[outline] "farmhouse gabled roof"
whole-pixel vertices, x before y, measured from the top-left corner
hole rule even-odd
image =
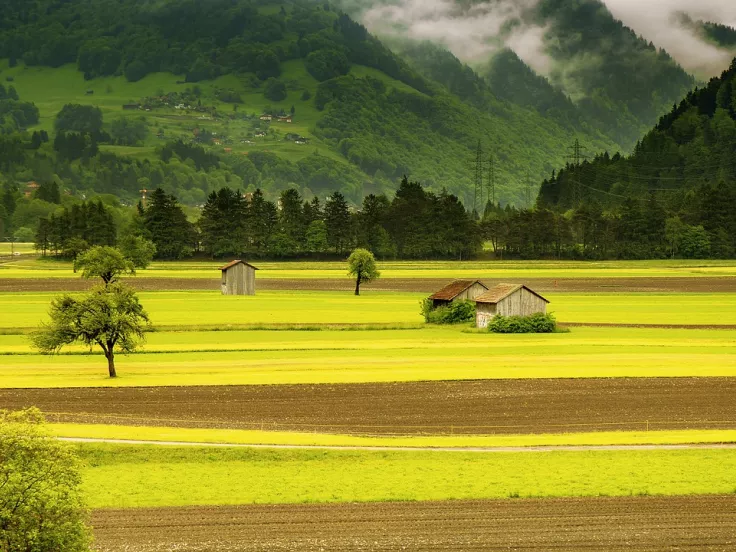
[[[243,264],[252,268],[255,270],[259,270],[258,268],[244,261],[240,260],[234,260],[221,268],[220,270],[223,271],[229,270],[231,268],[238,265],[239,264]]]
[[[487,286],[478,280],[457,280],[441,289],[429,298],[433,300],[440,300],[451,301],[461,294],[469,288],[476,284],[480,285],[487,290]]]
[[[475,299],[476,303],[492,304],[496,304],[505,299],[520,289],[525,289],[538,297],[547,303],[551,302],[527,286],[520,284],[500,284]]]

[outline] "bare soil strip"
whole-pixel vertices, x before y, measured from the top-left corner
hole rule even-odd
[[[105,510],[94,511],[92,520],[97,548],[100,552],[160,552],[172,550],[194,552],[238,551],[405,550],[443,551],[502,550],[696,550],[727,551],[736,548],[736,496],[586,498],[527,500],[309,505],[274,505]]]
[[[36,405],[54,422],[203,428],[253,429],[375,435],[466,434],[519,434],[581,432],[708,429],[736,429],[736,378],[617,378],[613,379],[555,379],[329,385],[239,386],[119,388],[23,389],[0,389],[0,408],[15,409]]]
[[[543,293],[556,292],[688,292],[715,293],[736,292],[736,277],[693,277],[637,278],[628,277],[624,278],[537,278],[483,279],[488,286],[503,282],[526,284]],[[94,283],[80,278],[52,278],[42,279],[0,278],[0,292],[80,291],[88,289]],[[344,279],[259,279],[257,285],[260,290],[306,291],[352,291],[354,285],[348,277]],[[184,278],[135,278],[130,281],[140,291],[219,290],[220,282],[218,278],[206,279]],[[419,278],[387,278],[365,285],[365,290],[431,293],[447,284],[449,279]]]

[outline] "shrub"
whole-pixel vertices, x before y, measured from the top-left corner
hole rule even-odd
[[[495,333],[513,334],[536,333],[552,333],[556,331],[557,327],[555,317],[551,314],[547,314],[537,313],[529,316],[513,316],[507,317],[499,315],[495,316],[490,322],[488,327],[490,332]]]
[[[452,324],[464,323],[474,321],[476,316],[476,308],[474,303],[470,301],[457,301],[447,306],[433,308],[433,303],[431,299],[427,298],[420,302],[421,312],[427,323],[447,325]]]

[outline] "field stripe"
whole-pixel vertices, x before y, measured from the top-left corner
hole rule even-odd
[[[501,447],[419,447],[397,446],[348,446],[326,445],[279,445],[224,443],[202,443],[179,441],[157,441],[114,439],[98,439],[67,437],[56,437],[61,441],[74,443],[95,444],[132,445],[146,445],[167,447],[226,448],[297,450],[363,451],[384,452],[449,452],[472,453],[533,453],[566,452],[619,451],[665,451],[688,450],[736,450],[736,443],[676,444],[574,446],[564,445],[555,446]]]

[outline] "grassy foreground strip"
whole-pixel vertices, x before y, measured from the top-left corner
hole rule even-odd
[[[48,357],[32,354],[12,354],[13,347],[24,348],[23,336],[0,336],[0,387],[13,388],[177,386],[216,385],[395,382],[527,378],[684,377],[736,377],[736,332],[719,330],[666,330],[599,328],[575,328],[571,333],[544,335],[497,335],[486,333],[464,333],[459,329],[445,329],[333,332],[222,332],[195,334],[153,334],[162,348],[168,339],[173,350],[165,354],[147,352],[118,357],[118,379],[109,380],[102,355],[79,354]],[[199,339],[203,344],[198,351],[185,351],[196,347]],[[211,338],[224,344],[204,343]]]
[[[213,326],[225,329],[230,325],[260,324],[265,325],[290,324],[375,324],[402,325],[423,323],[418,303],[426,294],[418,293],[365,291],[359,298],[347,292],[261,291],[254,297],[224,297],[217,291],[191,291],[187,292],[141,292],[140,297],[154,325],[160,327]],[[560,322],[594,323],[719,325],[736,324],[736,294],[723,293],[701,294],[646,293],[578,294],[545,294],[553,303],[549,306]],[[21,328],[34,328],[46,317],[50,302],[58,293],[44,292],[32,293],[0,293],[0,329]]]
[[[459,448],[559,446],[639,445],[736,443],[736,430],[703,430],[571,433],[562,434],[490,435],[456,435],[401,437],[374,437],[331,434],[246,430],[146,427],[86,424],[51,424],[53,435],[60,437],[78,438],[226,444],[319,446],[395,447],[438,448]]]
[[[78,449],[87,466],[83,472],[85,493],[92,508],[272,503],[390,501],[530,497],[728,494],[736,492],[736,450],[550,452],[536,454],[518,453],[480,454],[448,452],[379,452],[178,448],[112,445],[79,445]]]
[[[666,277],[736,276],[736,265],[735,261],[701,260],[653,260],[649,261],[609,261],[597,262],[549,261],[381,261],[382,278],[548,278],[581,278]],[[323,278],[345,279],[345,262],[258,262],[259,278],[298,279]],[[183,262],[154,262],[149,269],[140,271],[139,276],[149,278],[219,278],[218,269],[223,263],[213,262],[181,261]],[[71,263],[46,260],[25,260],[0,267],[0,278],[73,278]]]

